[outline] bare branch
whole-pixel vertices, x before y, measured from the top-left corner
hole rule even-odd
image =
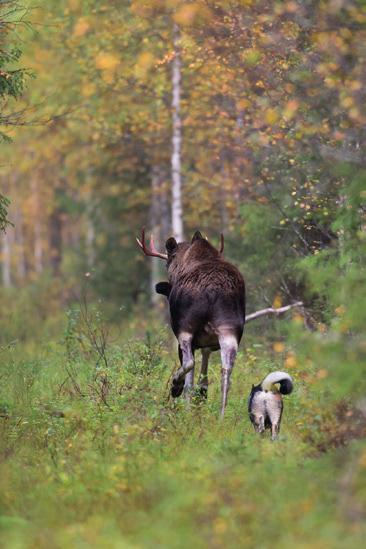
[[[275,308],[271,307],[260,310],[257,311],[246,316],[246,323],[256,319],[263,316],[272,315],[279,316],[283,314],[289,310],[296,307],[303,307],[303,302],[299,301],[292,304],[279,308]]]

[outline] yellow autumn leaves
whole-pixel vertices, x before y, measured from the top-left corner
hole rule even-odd
[[[279,109],[273,108],[269,108],[265,111],[264,115],[264,119],[267,124],[271,126],[277,123],[281,119],[288,121],[292,119],[295,115],[299,107],[299,103],[296,99],[292,99],[287,102],[282,111]]]
[[[189,26],[193,24],[203,24],[212,17],[213,13],[206,3],[201,1],[185,2],[181,0],[151,0],[147,2],[143,0],[133,0],[131,7],[131,11],[138,16],[147,17],[153,17],[165,11],[172,12],[173,14],[173,20],[182,27]]]
[[[112,83],[116,75],[118,69],[121,65],[121,59],[119,55],[112,51],[100,51],[95,57],[95,66],[101,73],[102,78],[107,84]],[[142,80],[148,76],[150,69],[156,65],[156,59],[150,51],[142,51],[137,58],[134,69],[134,76],[138,79],[142,79]],[[76,22],[73,30],[72,37],[75,39],[82,39],[92,28],[91,22],[85,17],[81,17]],[[82,91],[83,97],[90,97],[95,91],[95,85],[89,81],[83,85]]]
[[[81,17],[76,23],[73,30],[73,37],[75,38],[79,38],[85,35],[90,29],[90,24],[87,18],[83,17]]]
[[[120,58],[116,53],[109,51],[100,51],[95,58],[95,66],[101,73],[103,79],[106,83],[110,83],[113,81],[116,71],[120,64]],[[72,36],[73,39],[82,39],[88,32],[92,30],[92,24],[89,18],[85,17],[80,17],[76,22],[73,29]],[[87,97],[94,93],[94,85],[88,82],[83,87],[82,94]]]
[[[100,70],[105,71],[115,71],[119,64],[119,59],[114,53],[102,52],[97,55],[97,56],[95,60],[96,67]]]
[[[101,71],[102,79],[108,84],[113,82],[115,75],[120,64],[120,59],[115,53],[111,52],[104,52],[104,51],[97,54],[95,58],[95,65],[98,70]]]

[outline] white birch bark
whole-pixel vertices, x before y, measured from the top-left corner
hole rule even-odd
[[[4,288],[8,288],[12,286],[11,268],[11,241],[10,243],[11,238],[9,232],[3,233],[1,238],[2,258],[2,281]]]
[[[158,249],[160,249],[160,243],[159,210],[159,198],[158,194],[159,190],[159,174],[157,169],[155,166],[152,171],[151,182],[151,190],[152,194],[151,198],[150,217],[150,223],[152,234],[154,235],[155,243]],[[155,285],[158,281],[160,272],[159,264],[159,260],[153,258],[151,262],[150,281],[150,297],[152,305],[156,307],[159,302],[158,295],[155,291]]]
[[[167,202],[166,190],[164,182],[164,170],[159,166],[154,166],[151,175],[151,195],[150,218],[149,223],[151,231],[154,236],[155,244],[158,250],[163,250],[164,246],[164,242],[168,235],[168,224],[169,210]],[[157,308],[161,306],[161,301],[160,296],[156,293],[155,288],[156,283],[162,278],[166,278],[166,274],[163,274],[163,265],[161,261],[157,259],[151,260],[150,283],[150,295],[153,306]]]
[[[89,210],[87,214],[86,239],[87,263],[89,269],[93,268],[95,261],[95,229],[92,217],[92,212]]]
[[[172,227],[173,235],[178,242],[184,240],[183,221],[182,194],[181,163],[182,128],[181,117],[181,63],[180,40],[180,33],[178,25],[174,24],[173,29],[174,58],[172,64],[172,147],[171,162],[172,184]]]

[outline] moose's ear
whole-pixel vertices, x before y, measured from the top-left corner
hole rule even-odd
[[[171,289],[171,286],[169,282],[160,282],[155,285],[155,289],[158,294],[161,294],[167,296],[165,297],[169,297]]]
[[[203,239],[203,237],[200,231],[197,230],[194,234],[192,238],[191,243],[193,244],[196,240]]]
[[[166,242],[166,244],[165,244],[168,254],[170,254],[174,253],[177,248],[178,245],[175,239],[176,238],[170,237]]]

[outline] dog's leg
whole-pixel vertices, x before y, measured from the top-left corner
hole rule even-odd
[[[260,434],[264,433],[265,429],[265,420],[263,415],[256,415],[253,419],[252,421],[254,426],[255,431]]]
[[[171,391],[171,395],[175,398],[181,395],[183,391],[185,384],[185,377],[190,371],[194,369],[194,357],[192,349],[192,341],[193,335],[187,332],[183,332],[178,336],[179,348],[179,355],[181,366],[173,377]]]
[[[269,403],[268,407],[268,411],[270,419],[271,425],[271,439],[274,440],[277,438],[280,430],[281,418],[282,417],[283,405],[282,398],[279,392],[278,394],[273,395]]]
[[[276,440],[278,436],[280,428],[280,424],[278,423],[272,423],[271,428],[271,440]]]

